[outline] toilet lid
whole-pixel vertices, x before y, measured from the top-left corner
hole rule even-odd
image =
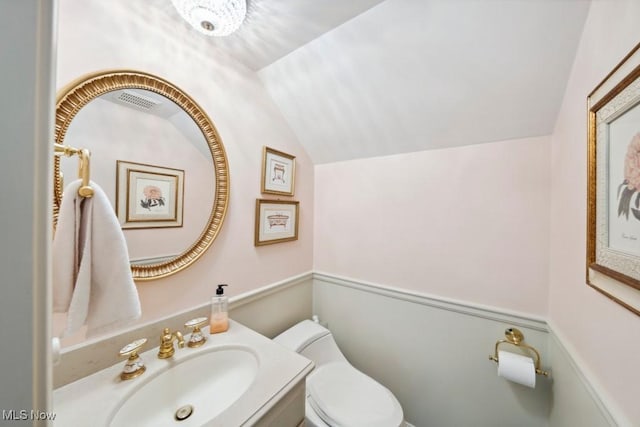
[[[390,427],[400,426],[403,420],[402,408],[390,391],[369,377],[344,362],[337,362],[325,365],[315,370],[308,378],[306,384],[309,403],[318,415],[329,425],[343,427]]]

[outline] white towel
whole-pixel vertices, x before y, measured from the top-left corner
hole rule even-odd
[[[91,182],[94,193],[93,198],[83,198],[77,194],[82,181],[78,180],[69,184],[64,190],[53,245],[53,296],[55,312],[68,312],[67,325],[64,335],[70,335],[87,324],[87,336],[98,335],[137,319],[142,315],[137,289],[132,278],[126,241],[112,207],[106,195],[99,186]]]

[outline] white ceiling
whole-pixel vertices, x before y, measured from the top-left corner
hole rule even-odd
[[[228,55],[257,73],[314,163],[320,163],[513,139],[551,134],[591,0],[248,0],[248,15],[241,28],[231,36],[209,39],[212,54]],[[186,26],[166,0],[164,12],[181,20],[179,25]]]
[[[373,6],[384,0],[247,0],[247,15],[241,27],[229,37],[212,38],[212,43],[228,53],[238,61],[255,71],[261,69]]]

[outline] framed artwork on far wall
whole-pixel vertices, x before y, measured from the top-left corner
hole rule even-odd
[[[588,152],[587,255],[586,266],[587,284],[640,316],[640,43],[621,62],[588,96]]]
[[[294,196],[295,172],[295,157],[285,153],[265,146],[263,149],[263,155],[261,189],[261,193]]]
[[[116,172],[116,211],[118,219],[123,229],[182,227],[183,223],[184,180],[185,176],[184,170],[118,160]]]
[[[256,199],[255,233],[254,242],[255,246],[259,246],[290,241],[298,239],[299,213],[299,201],[293,201],[271,200],[263,199]]]

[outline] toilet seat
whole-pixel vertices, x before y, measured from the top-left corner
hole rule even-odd
[[[346,362],[335,362],[317,368],[308,378],[306,384],[309,403],[320,418],[330,426],[351,427],[393,427],[402,425],[403,419],[403,412],[399,403],[390,391]]]

